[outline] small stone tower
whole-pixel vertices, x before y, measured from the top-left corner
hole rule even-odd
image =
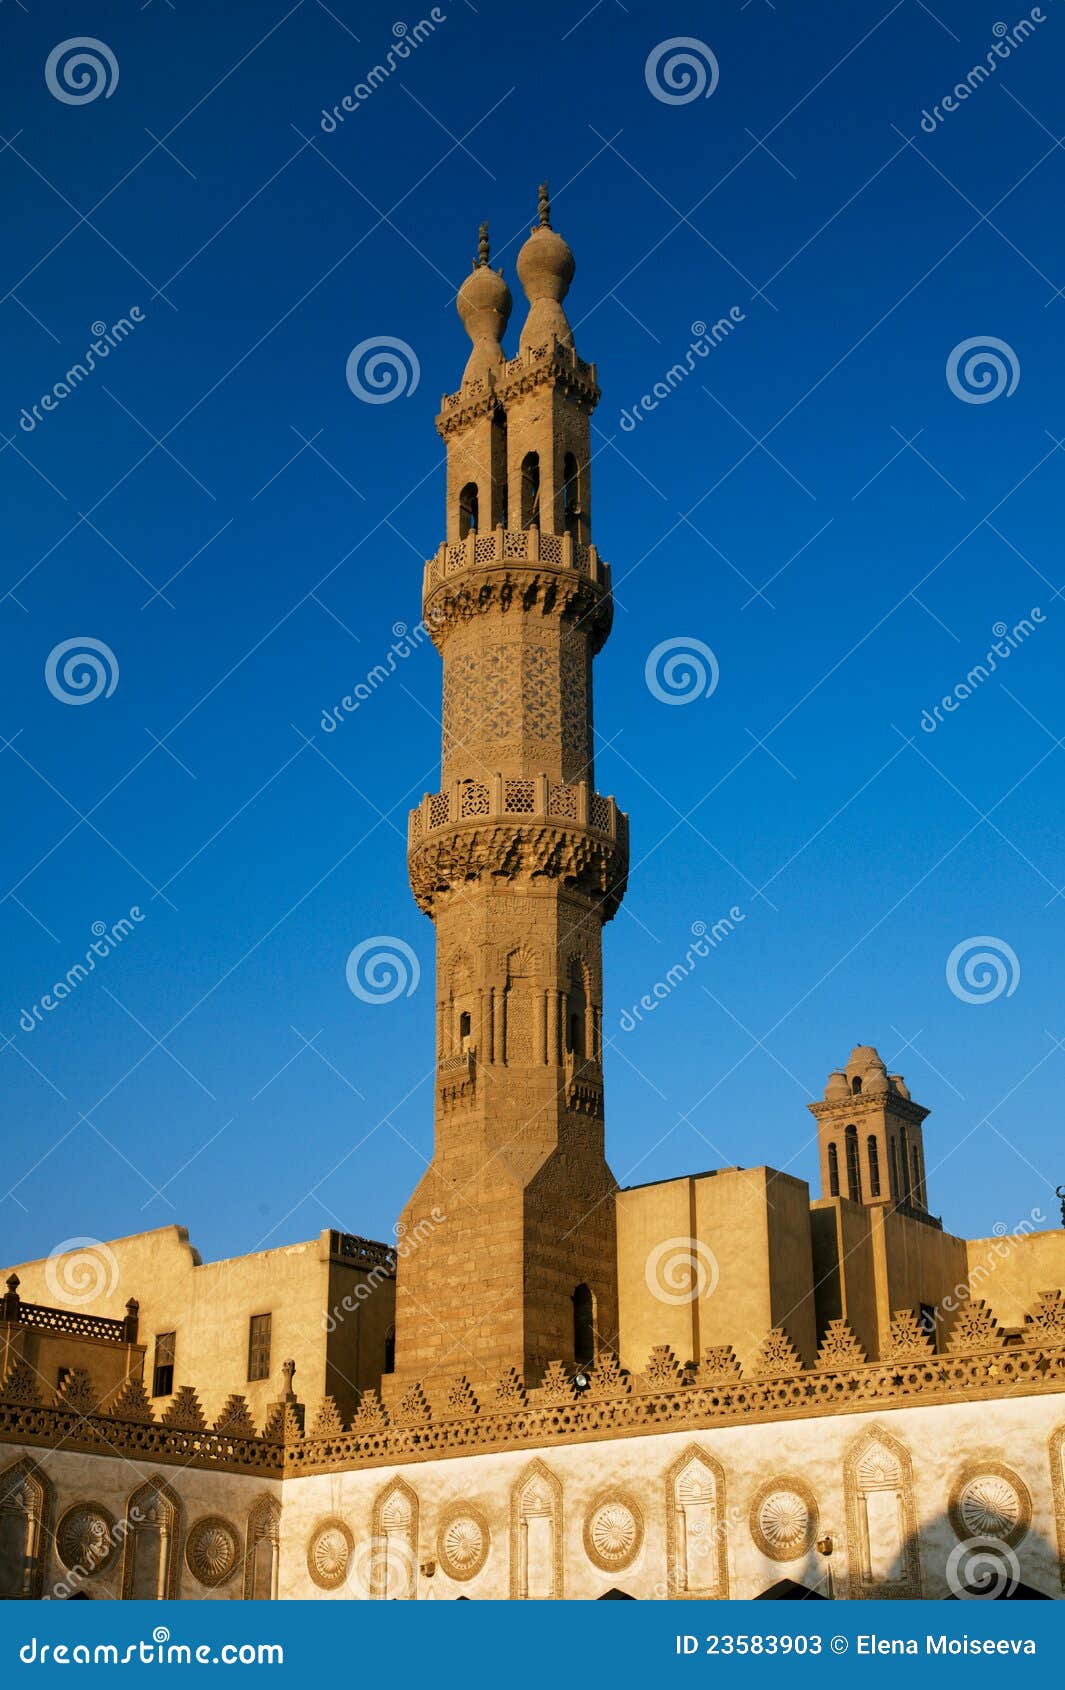
[[[418,1380],[432,1397],[464,1374],[481,1391],[510,1366],[527,1384],[537,1384],[548,1361],[587,1365],[598,1341],[617,1347],[617,1309],[614,1180],[604,1159],[601,929],[620,904],[627,872],[627,818],[593,784],[592,663],[612,622],[609,571],[591,542],[589,418],[599,396],[594,367],[579,359],[562,304],[576,268],[568,244],[553,230],[544,186],[539,221],[517,257],[517,271],[530,306],[514,359],[500,346],[513,302],[501,273],[490,268],[487,228],[482,226],[478,258],[458,293],[457,308],[473,345],[459,391],[444,398],[437,425],[447,450],[447,538],[425,569],[422,612],[443,662],[442,786],[411,814],[408,859],[413,896],[437,928],[437,1056],[434,1157],[402,1216],[392,1398]]]
[[[844,1070],[835,1070],[829,1077],[823,1101],[808,1104],[818,1123],[822,1197],[842,1197],[861,1204],[895,1206],[919,1219],[931,1220],[927,1200],[922,1125],[929,1111],[913,1101],[901,1075],[888,1075],[877,1050],[870,1046],[856,1046]]]

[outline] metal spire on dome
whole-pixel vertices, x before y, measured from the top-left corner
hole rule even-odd
[[[551,228],[550,213],[550,203],[548,182],[544,181],[539,186],[539,202],[538,206],[539,228]]]
[[[489,227],[487,222],[482,222],[479,227],[478,256],[475,266],[487,266],[490,258]]]

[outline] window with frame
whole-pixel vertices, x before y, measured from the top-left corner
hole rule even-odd
[[[152,1388],[153,1397],[169,1396],[173,1393],[176,1339],[176,1332],[160,1333],[156,1335]]]
[[[252,1315],[249,1324],[248,1362],[248,1381],[260,1381],[270,1377],[271,1325],[271,1313]]]

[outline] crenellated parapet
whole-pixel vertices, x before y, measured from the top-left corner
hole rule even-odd
[[[139,1381],[132,1381],[108,1411],[100,1407],[90,1379],[79,1379],[62,1391],[45,1391],[24,1364],[17,1364],[0,1387],[0,1442],[275,1478],[346,1471],[437,1458],[661,1433],[886,1412],[902,1408],[1017,1399],[1065,1392],[1065,1300],[1058,1290],[1041,1294],[1023,1328],[1011,1336],[1001,1331],[981,1303],[958,1315],[945,1353],[937,1353],[913,1310],[897,1311],[883,1358],[869,1363],[845,1320],[830,1321],[813,1367],[804,1368],[784,1328],[768,1331],[750,1368],[743,1368],[728,1345],[709,1348],[699,1361],[683,1361],[666,1345],[653,1346],[642,1372],[629,1372],[604,1348],[591,1368],[579,1372],[555,1360],[544,1369],[538,1386],[527,1386],[513,1365],[502,1368],[493,1384],[459,1376],[430,1389],[415,1381],[387,1407],[369,1391],[348,1425],[331,1397],[323,1399],[309,1432],[304,1429],[302,1407],[288,1390],[256,1432],[245,1399],[232,1396],[212,1426],[206,1425],[195,1388],[184,1386],[158,1421]]]

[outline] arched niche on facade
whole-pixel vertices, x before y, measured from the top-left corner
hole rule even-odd
[[[917,1599],[922,1593],[912,1462],[903,1443],[876,1425],[863,1432],[847,1449],[844,1465],[844,1487],[847,1528],[850,1598]]]
[[[122,1570],[122,1600],[142,1600],[174,1599],[178,1596],[180,1561],[182,1514],[180,1498],[165,1480],[156,1476],[138,1487],[129,1497],[126,1512]]]
[[[260,1499],[249,1512],[246,1531],[244,1565],[243,1595],[246,1600],[275,1600],[278,1593],[281,1509],[277,1499],[270,1495]]]
[[[417,1590],[419,1504],[416,1492],[403,1479],[395,1478],[379,1492],[374,1503],[372,1520],[371,1597],[384,1600],[413,1599]]]
[[[561,1599],[563,1595],[564,1567],[563,1550],[563,1495],[561,1483],[542,1461],[535,1459],[520,1473],[511,1490],[510,1552],[510,1599],[528,1600]]]
[[[21,1458],[0,1473],[0,1600],[39,1599],[42,1595],[54,1505],[53,1488],[41,1469],[30,1458]]]
[[[723,1466],[701,1446],[693,1444],[683,1451],[666,1474],[667,1588],[670,1599],[722,1599],[728,1597],[728,1571],[725,1529],[725,1478]]]

